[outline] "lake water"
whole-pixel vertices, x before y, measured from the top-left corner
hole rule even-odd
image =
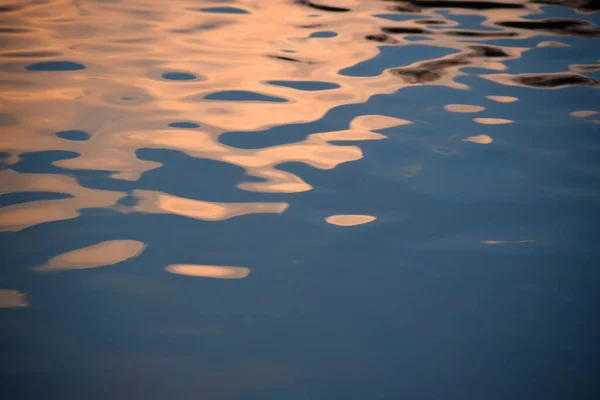
[[[386,0],[4,0],[0,1],[0,399],[120,400],[383,399],[387,400],[600,399],[600,253],[600,14],[597,0],[486,1]]]

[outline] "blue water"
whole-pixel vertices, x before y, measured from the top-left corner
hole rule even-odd
[[[10,400],[48,399],[75,400],[415,399],[598,399],[600,362],[600,256],[596,248],[600,233],[600,16],[596,1],[507,1],[255,0],[219,1],[99,0],[34,2],[11,0],[0,6],[0,398]]]

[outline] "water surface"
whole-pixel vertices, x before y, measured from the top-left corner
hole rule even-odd
[[[7,399],[401,399],[596,399],[599,394],[600,324],[598,319],[600,260],[596,247],[600,234],[600,15],[596,1],[262,0],[212,1],[194,0],[6,0],[0,9],[0,396]]]

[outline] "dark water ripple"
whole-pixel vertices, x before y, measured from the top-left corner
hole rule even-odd
[[[600,273],[597,246],[600,231],[600,13],[596,0],[45,0],[8,0],[0,3],[0,399],[183,399],[598,399]]]

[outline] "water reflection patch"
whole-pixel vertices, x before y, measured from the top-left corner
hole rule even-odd
[[[474,118],[473,121],[480,124],[491,125],[499,125],[510,124],[514,122],[514,121],[506,119],[496,118]]]
[[[585,118],[598,114],[598,111],[589,111],[581,110],[583,111],[579,111],[571,112],[570,115],[579,118]]]
[[[171,127],[185,129],[190,129],[199,128],[200,126],[199,124],[191,122],[176,122],[168,124]]]
[[[296,0],[296,3],[302,5],[315,9],[322,11],[329,12],[349,12],[350,10],[351,9],[341,7],[326,5],[328,4],[323,4],[320,2],[314,2],[310,0]]]
[[[16,58],[34,58],[55,57],[62,56],[64,53],[53,51],[21,51],[17,52],[3,53],[3,57]]]
[[[196,76],[192,74],[183,72],[167,72],[169,73],[164,73],[163,72],[162,77],[167,80],[180,81],[185,81],[192,80],[196,79]]]
[[[416,62],[421,62],[424,60],[433,59],[449,55],[458,52],[455,50],[437,46],[413,44],[399,47],[393,46],[384,46],[379,49],[379,54],[375,57],[364,62],[360,62],[349,68],[344,69],[340,71],[341,75],[356,77],[371,77],[380,75],[387,66],[396,66],[394,67],[407,66]]]
[[[443,107],[448,111],[458,113],[476,113],[485,110],[485,108],[481,106],[474,105],[458,104],[448,104]]]
[[[208,13],[229,14],[248,14],[250,13],[246,10],[234,7],[210,7],[206,8],[201,8],[197,10],[199,11]]]
[[[73,71],[85,69],[84,65],[75,62],[65,61],[49,61],[47,62],[42,62],[36,63],[29,65],[25,68],[28,71]]]
[[[0,308],[20,308],[29,306],[26,300],[25,295],[17,290],[11,289],[0,289]]]
[[[135,106],[148,103],[153,99],[150,95],[140,92],[124,92],[111,93],[109,92],[102,97],[102,101],[110,104],[122,106]]]
[[[600,37],[600,28],[596,27],[589,22],[585,21],[566,19],[543,19],[545,20],[529,21],[509,21],[497,22],[496,24],[500,26],[519,29],[549,32],[556,34],[569,35],[587,37]]]
[[[325,221],[330,224],[334,225],[347,227],[348,226],[355,226],[364,224],[369,223],[375,220],[376,218],[375,216],[365,215],[333,215],[326,218]]]
[[[517,97],[507,96],[486,96],[486,98],[487,98],[494,101],[502,103],[510,103],[518,101],[518,99]]]
[[[0,170],[0,182],[2,182],[2,189],[5,194],[12,193],[39,192],[63,194],[59,199],[30,200],[23,203],[10,205],[0,208],[0,231],[18,231],[33,226],[49,222],[77,218],[80,214],[79,210],[86,208],[105,208],[113,206],[124,194],[120,192],[92,189],[81,186],[74,177],[47,173],[22,173],[9,169]]]
[[[525,86],[535,88],[553,89],[571,86],[596,86],[600,85],[600,81],[591,77],[579,74],[571,73],[548,73],[546,74],[518,74],[514,75],[506,74],[482,75],[482,78],[491,80],[501,84],[517,86]]]
[[[357,117],[351,121],[350,125],[351,129],[370,130],[379,130],[386,129],[399,126],[412,124],[414,122],[403,119],[392,117],[380,115],[363,115]]]
[[[68,130],[64,131],[61,131],[56,133],[56,137],[57,136],[63,139],[74,141],[84,141],[88,140],[91,136],[89,133],[79,130]]]
[[[10,114],[0,113],[0,127],[7,126],[13,126],[17,124],[17,120],[11,115]]]
[[[49,260],[44,264],[34,269],[39,272],[47,272],[67,270],[71,270],[88,269],[112,265],[119,263],[139,255],[146,247],[144,243],[136,240],[110,240],[67,252],[54,257]]]
[[[331,31],[321,31],[319,32],[314,32],[310,34],[309,38],[330,38],[338,36],[339,35],[335,32]]]
[[[267,81],[266,83],[271,85],[280,86],[291,88],[304,91],[319,91],[335,89],[340,87],[340,85],[333,83],[329,82],[311,81],[291,81],[275,80],[273,81]]]
[[[480,144],[489,144],[493,142],[493,140],[490,136],[481,134],[483,135],[480,135],[470,136],[462,140],[462,141],[466,142],[470,142]]]
[[[222,221],[233,217],[250,214],[283,213],[288,207],[288,203],[263,203],[259,202],[253,203],[224,203],[210,202],[185,198],[159,192],[144,190],[136,190],[132,193],[137,197],[138,202],[133,208],[138,212],[160,214],[173,214],[196,219],[208,221]]]
[[[208,94],[205,98],[207,100],[232,101],[264,102],[268,102],[281,103],[289,101],[279,97],[264,95],[259,93],[247,91],[239,91],[236,90],[232,91],[225,91]]]
[[[250,269],[243,267],[221,266],[186,264],[174,264],[166,267],[165,270],[170,273],[175,274],[196,277],[201,277],[221,279],[241,279],[247,277],[250,273]]]

